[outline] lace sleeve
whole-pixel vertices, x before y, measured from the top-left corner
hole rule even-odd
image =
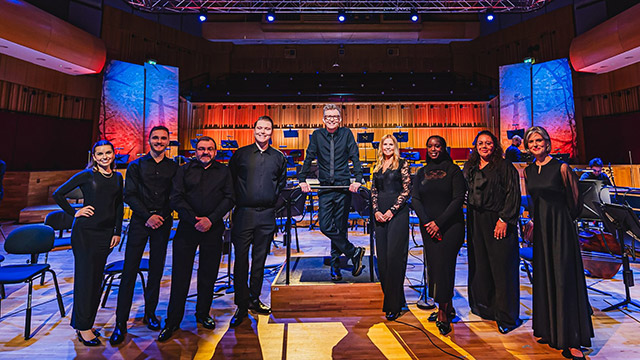
[[[379,211],[378,204],[378,190],[376,186],[375,175],[376,174],[372,174],[372,182],[371,195],[373,211],[374,213]]]
[[[568,164],[564,163],[561,166],[561,172],[565,189],[565,194],[568,206],[571,214],[574,219],[578,217],[582,209],[582,197],[579,190],[577,177]]]
[[[402,180],[403,190],[398,197],[396,202],[390,209],[393,214],[396,214],[397,210],[398,212],[406,202],[410,194],[411,190],[411,180],[409,168],[409,165],[407,161],[403,161],[402,166],[400,172],[401,172]]]

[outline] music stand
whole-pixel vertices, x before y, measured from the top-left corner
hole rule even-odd
[[[517,129],[515,130],[507,130],[507,137],[510,141],[515,135],[517,135],[522,139],[524,139],[524,135],[525,131],[524,129]]]
[[[238,144],[237,140],[222,140],[221,143],[221,148],[224,149],[231,149],[238,148]]]
[[[600,221],[601,218],[598,207],[603,203],[611,203],[607,190],[604,188],[604,184],[602,180],[579,180],[578,187],[583,199],[583,208],[578,218],[581,220],[594,221]],[[607,192],[604,195],[603,192]]]
[[[284,139],[285,138],[298,138],[298,130],[294,130],[290,129],[291,130],[283,130]]]
[[[408,132],[405,132],[400,131],[396,132],[393,132],[393,135],[397,140],[401,148],[402,143],[407,143],[408,141]]]
[[[613,234],[616,234],[622,250],[623,276],[626,297],[623,301],[601,310],[604,312],[617,309],[630,304],[640,308],[640,305],[631,298],[629,288],[634,286],[633,272],[630,267],[629,252],[635,258],[635,243],[640,237],[640,222],[638,218],[630,207],[624,205],[612,204],[602,204],[601,209],[603,214],[602,218],[605,228]],[[631,238],[630,246],[625,246],[625,234],[628,234]]]
[[[365,162],[368,162],[367,151],[368,147],[367,144],[369,144],[373,143],[374,133],[370,132],[364,132],[362,133],[358,133],[357,136],[357,143],[360,144],[365,144],[364,148],[365,152]],[[375,159],[375,155],[374,153],[374,157]]]

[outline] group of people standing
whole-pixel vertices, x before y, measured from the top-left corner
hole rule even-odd
[[[233,207],[231,239],[236,251],[234,277],[236,311],[229,325],[238,327],[250,310],[267,315],[272,310],[260,300],[264,266],[275,227],[275,204],[286,183],[286,156],[269,145],[274,122],[266,115],[254,122],[254,143],[236,150],[227,167],[215,161],[216,143],[210,136],[198,139],[194,161],[180,167],[163,155],[169,141],[169,130],[161,126],[153,128],[149,135],[150,153],[130,163],[124,186],[122,176],[114,170],[114,147],[104,139],[93,145],[91,165],[61,186],[54,194],[55,201],[75,219],[72,231],[72,245],[75,261],[74,304],[71,324],[76,330],[79,341],[88,346],[100,345],[99,332],[92,327],[99,303],[102,274],[108,254],[120,241],[124,199],[132,210],[116,316],[116,326],[109,340],[114,346],[124,341],[138,267],[148,238],[150,243],[149,280],[145,295],[145,324],[154,331],[162,328],[155,314],[174,209],[178,212],[180,220],[173,244],[171,292],[165,324],[158,337],[159,342],[170,339],[182,321],[197,247],[200,252],[197,285],[196,321],[208,330],[216,326],[209,313],[222,250],[223,218]],[[456,311],[453,306],[456,260],[465,238],[465,219],[462,205],[467,204],[466,228],[469,264],[468,294],[471,311],[484,319],[496,321],[500,333],[508,333],[519,326],[519,263],[517,227],[520,215],[520,181],[517,170],[504,156],[499,140],[489,131],[481,131],[476,137],[473,150],[463,170],[452,162],[445,139],[436,135],[428,138],[426,164],[411,177],[408,162],[400,157],[398,142],[391,134],[382,137],[373,173],[371,190],[378,260],[378,274],[384,294],[383,310],[390,321],[400,317],[405,306],[404,283],[408,255],[409,207],[413,207],[419,219],[429,282],[429,294],[439,306],[429,318],[443,335],[449,334]],[[540,342],[563,350],[568,357],[582,358],[581,346],[590,346],[593,329],[577,235],[572,222],[581,204],[575,176],[568,165],[550,157],[551,141],[545,129],[533,126],[525,133],[524,147],[536,160],[525,169],[527,191],[531,195],[534,232],[533,330]],[[321,232],[331,240],[331,280],[341,281],[340,255],[351,259],[353,277],[362,274],[365,249],[348,241],[347,226],[352,193],[360,191],[362,173],[358,147],[350,130],[341,126],[341,107],[329,103],[323,110],[324,127],[313,131],[298,178],[302,192],[313,191],[308,182],[312,161],[317,159],[319,183],[319,220]],[[83,207],[75,210],[63,196],[78,186],[84,193]],[[252,246],[251,270],[249,278],[249,250]],[[351,182],[350,160],[356,181]]]

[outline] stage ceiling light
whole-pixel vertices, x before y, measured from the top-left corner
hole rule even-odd
[[[495,18],[495,17],[493,9],[488,9],[486,12],[486,20],[490,22],[494,20]]]
[[[417,11],[413,10],[410,15],[410,20],[413,22],[418,22],[419,20],[419,15]]]
[[[345,10],[340,10],[342,11],[339,11],[337,19],[338,19],[338,21],[342,23],[343,22],[346,20],[346,15],[344,11]]]
[[[200,22],[204,22],[207,21],[207,13],[206,9],[201,8],[199,16],[198,18]]]
[[[275,13],[274,11],[267,12],[265,19],[266,17],[267,22],[274,22],[276,18]]]

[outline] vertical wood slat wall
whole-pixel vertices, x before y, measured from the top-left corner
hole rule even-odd
[[[366,132],[374,132],[374,141],[378,141],[383,135],[401,130],[409,132],[409,142],[401,145],[405,147],[424,148],[428,137],[435,134],[443,136],[451,147],[470,147],[473,139],[479,130],[488,129],[497,134],[499,127],[497,99],[490,102],[473,102],[351,103],[343,105],[343,126],[351,128],[354,133]],[[191,103],[183,99],[180,104],[179,121],[179,140],[181,144],[180,150],[191,150],[190,139],[206,135],[211,137],[218,142],[229,139],[237,140],[240,147],[253,142],[252,125],[259,116],[268,115],[274,120],[275,130],[273,136],[274,147],[285,147],[291,149],[305,149],[308,143],[308,136],[317,128],[322,127],[322,115],[323,103],[235,104],[211,103]],[[289,128],[298,130],[298,138],[284,138],[283,130]]]

